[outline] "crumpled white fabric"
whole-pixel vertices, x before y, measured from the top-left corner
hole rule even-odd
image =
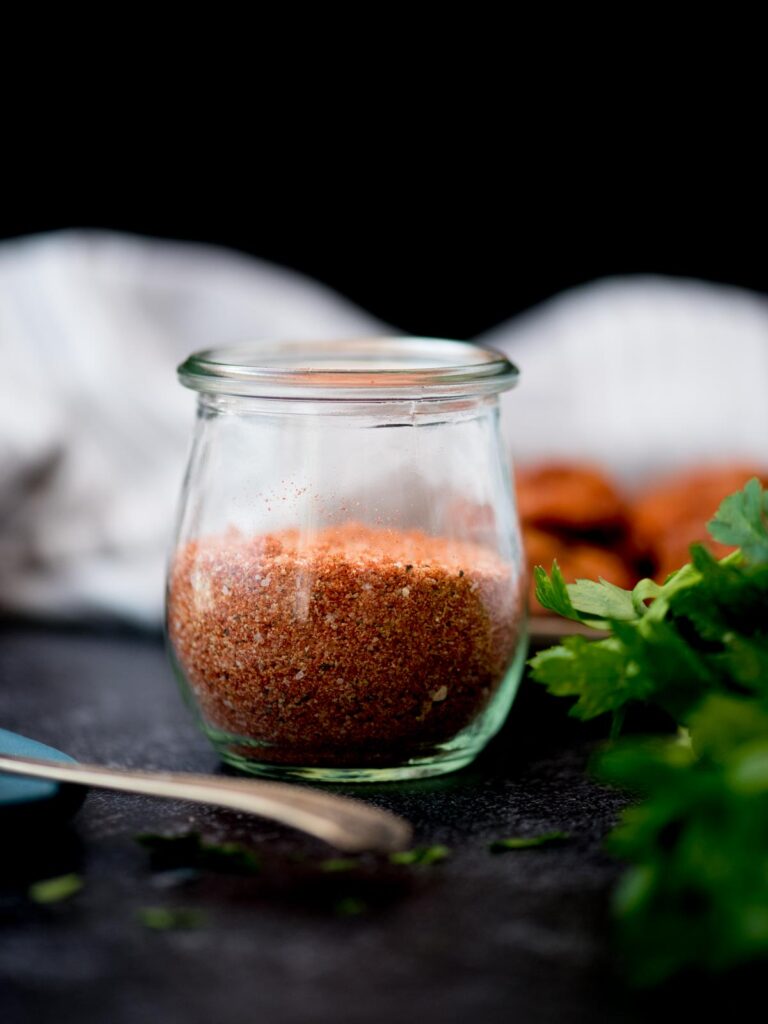
[[[178,386],[174,367],[194,349],[283,337],[317,338],[390,333],[384,325],[317,283],[259,260],[207,246],[149,240],[103,232],[64,232],[0,243],[0,609],[71,619],[109,617],[154,626],[161,621],[164,567],[192,424],[195,396]],[[500,347],[521,366],[521,385],[504,399],[505,429],[513,453],[523,461],[552,456],[595,459],[629,482],[689,463],[739,457],[768,462],[768,300],[743,291],[695,282],[642,278],[602,281],[567,293],[477,339]]]
[[[164,568],[193,421],[195,396],[178,385],[174,369],[193,349],[277,337],[332,337],[379,333],[383,325],[320,285],[269,264],[212,247],[150,240],[99,232],[62,232],[0,244],[0,608],[64,618],[109,616],[156,626],[161,621]]]
[[[478,340],[502,349],[521,368],[520,388],[509,396],[505,408],[505,430],[514,453],[527,461],[559,456],[595,460],[630,488],[685,467],[735,460],[768,466],[768,299],[741,289],[691,280],[639,277],[607,279],[565,293],[488,333]]]

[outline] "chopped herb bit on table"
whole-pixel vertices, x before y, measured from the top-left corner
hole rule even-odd
[[[416,847],[410,850],[391,853],[388,858],[393,865],[430,865],[442,862],[449,858],[451,851],[442,845]]]
[[[66,900],[78,892],[83,888],[83,880],[79,875],[72,873],[38,881],[29,886],[28,895],[33,902],[40,904],[49,904]]]
[[[516,837],[504,838],[493,841],[489,846],[490,852],[498,853],[515,850],[531,849],[548,845],[560,844],[570,839],[570,833],[561,831],[553,831],[530,837]]]
[[[136,837],[137,842],[150,851],[154,867],[162,868],[190,867],[235,874],[254,874],[260,871],[261,863],[254,851],[242,844],[235,842],[219,843],[204,839],[198,832],[190,832],[182,835],[170,836],[154,834],[143,834]]]
[[[139,920],[146,928],[157,931],[186,930],[198,928],[205,923],[205,915],[200,911],[194,909],[186,908],[146,907],[139,909],[138,914]]]
[[[350,858],[329,858],[319,862],[319,867],[321,871],[332,873],[338,873],[356,870],[360,865],[360,861]]]
[[[358,916],[364,913],[369,909],[368,904],[364,901],[354,897],[347,897],[338,901],[334,906],[334,912],[341,917],[347,917]]]

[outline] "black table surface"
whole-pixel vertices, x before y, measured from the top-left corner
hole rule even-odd
[[[567,719],[560,705],[526,681],[505,729],[471,768],[444,778],[346,790],[410,818],[419,844],[445,844],[452,855],[441,865],[397,868],[369,856],[352,872],[322,870],[319,862],[335,854],[321,843],[263,820],[196,805],[92,791],[72,822],[57,825],[47,818],[45,832],[0,818],[0,1020],[5,1024],[183,1022],[361,1022],[424,1021],[542,1022],[658,1020],[668,1005],[665,994],[637,994],[623,985],[614,968],[608,905],[618,868],[601,849],[602,838],[618,814],[624,798],[591,782],[583,772],[594,735]],[[178,695],[159,637],[10,624],[0,627],[0,725],[49,743],[80,759],[133,767],[217,772],[216,758]],[[255,877],[158,871],[135,838],[140,832],[179,833],[194,829],[213,840],[242,841],[255,848],[264,866]],[[30,882],[71,872],[82,875],[84,888],[69,900],[42,906],[26,897]],[[145,907],[193,908],[201,915],[197,928],[152,932],[139,916]],[[488,845],[498,837],[567,830],[573,838],[561,845],[494,855]]]

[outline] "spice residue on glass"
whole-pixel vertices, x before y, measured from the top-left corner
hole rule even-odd
[[[328,765],[393,764],[430,754],[479,718],[504,678],[518,644],[522,594],[512,566],[481,545],[432,537],[417,531],[404,532],[349,523],[308,534],[292,528],[250,538],[235,532],[194,540],[179,548],[171,568],[167,625],[175,655],[210,727],[257,745],[260,760],[271,763]]]

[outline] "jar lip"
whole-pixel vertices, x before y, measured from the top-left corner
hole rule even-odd
[[[266,342],[209,349],[193,353],[178,369],[179,380],[184,385],[199,392],[274,398],[350,399],[369,400],[462,397],[499,393],[515,385],[519,374],[517,369],[501,352],[467,342],[433,338],[392,336],[328,340]]]

